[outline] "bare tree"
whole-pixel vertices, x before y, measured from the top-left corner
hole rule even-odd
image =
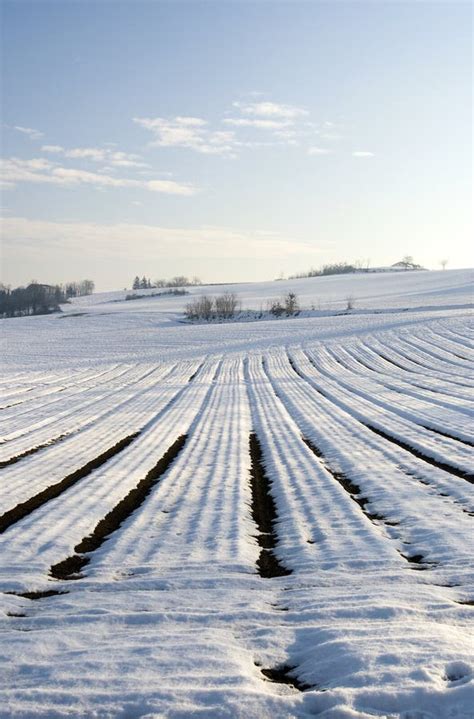
[[[440,262],[440,264],[442,268],[442,270],[445,270],[448,263],[448,260],[446,259],[442,259]]]

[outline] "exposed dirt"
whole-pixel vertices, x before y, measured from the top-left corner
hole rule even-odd
[[[54,596],[66,594],[68,593],[68,591],[52,590],[45,590],[41,591],[21,592],[23,593],[15,592],[4,592],[7,594],[17,596],[31,600],[37,600]]]
[[[447,438],[471,447],[474,447],[474,442],[464,439],[458,437],[428,426],[420,425],[425,429],[432,432],[436,434]]]
[[[259,667],[260,671],[264,675],[266,679],[274,683],[284,684],[292,687],[301,692],[311,689],[312,686],[298,680],[299,679],[291,674],[295,671],[295,667],[288,665],[282,665],[282,666],[271,668],[263,668]]]
[[[36,453],[41,450],[46,448],[63,440],[70,435],[66,434],[61,435],[47,442],[36,446],[19,454],[14,456],[7,460],[0,461],[0,469],[12,465],[16,463],[25,457],[29,456]]]
[[[110,459],[129,446],[132,442],[139,435],[139,431],[121,440],[104,452],[74,472],[68,475],[61,481],[48,487],[24,502],[17,505],[0,516],[0,533],[2,533],[12,525],[27,516],[32,512],[58,496],[82,479],[104,464]]]
[[[381,514],[369,512],[365,507],[370,500],[362,495],[362,492],[360,487],[342,473],[329,466],[321,450],[310,440],[302,435],[303,441],[319,459],[323,462],[326,469],[347,492],[353,501],[357,503],[367,517],[372,521],[380,521],[387,522],[386,518]]]
[[[91,534],[83,538],[74,548],[75,554],[50,567],[50,575],[57,579],[68,580],[81,578],[80,572],[90,561],[91,557],[86,555],[98,549],[110,535],[118,529],[126,519],[142,505],[148,495],[182,450],[187,439],[187,435],[181,435],[170,447],[146,476],[101,519]]]
[[[407,443],[369,424],[363,423],[366,427],[376,434],[404,449],[416,457],[430,464],[451,474],[467,481],[472,484],[474,481],[474,474],[466,472],[452,465],[436,460],[417,450]]]
[[[262,549],[257,563],[257,568],[261,577],[270,578],[289,575],[291,571],[280,564],[273,551],[277,543],[277,538],[274,527],[277,517],[276,506],[270,491],[271,487],[270,481],[266,475],[264,466],[261,446],[256,433],[251,433],[249,439],[249,448],[251,460],[250,481],[252,496],[252,516],[259,530],[257,538]]]

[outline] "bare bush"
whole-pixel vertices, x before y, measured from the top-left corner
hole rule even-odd
[[[239,304],[237,296],[232,293],[226,293],[216,297],[205,296],[197,297],[191,302],[186,305],[185,312],[185,317],[190,320],[204,320],[208,321],[215,318],[224,319],[230,319],[234,317]]]
[[[238,306],[238,301],[237,296],[233,293],[228,292],[216,297],[214,300],[215,313],[217,317],[225,319],[229,319],[234,317],[236,310]]]
[[[285,308],[285,312],[289,315],[293,315],[299,312],[300,308],[298,300],[296,294],[290,291],[284,298]]]
[[[212,297],[204,296],[196,298],[185,306],[185,315],[187,319],[194,320],[202,319],[207,320],[211,319],[213,315],[213,311],[214,301]]]
[[[284,313],[285,309],[283,305],[279,299],[272,299],[274,300],[269,300],[267,304],[268,310],[271,314],[277,317],[281,316]]]
[[[284,314],[288,315],[288,316],[296,314],[300,311],[300,307],[296,293],[290,292],[282,299],[277,299],[269,300],[267,304],[268,311],[274,316],[278,317]]]

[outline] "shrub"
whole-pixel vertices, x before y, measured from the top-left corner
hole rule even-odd
[[[213,308],[214,302],[213,298],[206,296],[202,296],[196,298],[185,306],[185,315],[187,319],[194,320],[203,319],[207,320],[211,319],[213,312]]]
[[[237,308],[238,304],[238,300],[236,294],[227,292],[215,298],[214,303],[216,316],[224,319],[228,319],[233,317]]]
[[[294,315],[300,311],[299,303],[296,294],[290,291],[284,298],[285,306],[285,312],[289,315]]]
[[[278,317],[286,313],[288,316],[296,314],[300,311],[300,307],[296,293],[290,292],[281,300],[279,299],[270,300],[267,305],[269,312],[274,316]]]
[[[226,293],[216,297],[203,296],[197,297],[191,302],[186,305],[185,312],[185,318],[192,320],[209,320],[213,318],[226,319],[230,319],[234,317],[239,304],[237,296],[233,293]]]

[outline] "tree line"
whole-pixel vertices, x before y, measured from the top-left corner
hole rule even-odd
[[[201,285],[202,283],[198,277],[189,278],[185,276],[176,276],[170,279],[157,279],[152,281],[144,275],[141,279],[137,274],[134,279],[131,288],[135,290],[140,289],[166,288],[168,287],[172,288]]]
[[[31,315],[47,314],[59,310],[62,303],[68,302],[70,298],[92,294],[95,283],[91,280],[84,280],[77,282],[68,282],[63,285],[52,285],[40,283],[33,279],[26,287],[21,286],[13,289],[9,286],[0,283],[0,317],[17,317]]]

